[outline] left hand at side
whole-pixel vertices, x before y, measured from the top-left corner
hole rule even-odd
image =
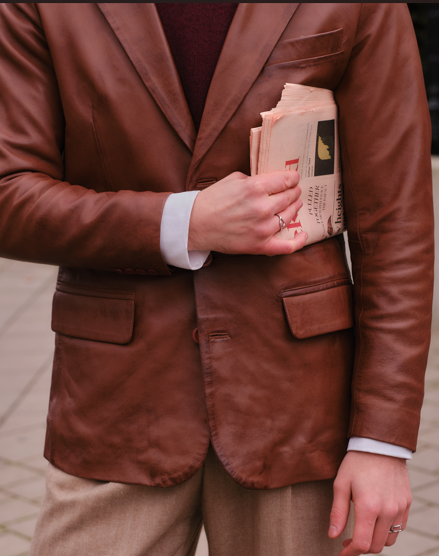
[[[355,525],[352,539],[348,539],[343,542],[344,549],[340,552],[340,556],[359,556],[363,554],[380,554],[384,546],[392,546],[396,541],[398,533],[389,533],[390,526],[402,524],[402,529],[406,527],[410,507],[412,499],[406,462],[402,459],[384,455],[353,451],[348,451],[339,469],[334,485],[334,499],[330,517],[329,538],[336,538],[342,533],[347,523],[351,498],[355,509]]]

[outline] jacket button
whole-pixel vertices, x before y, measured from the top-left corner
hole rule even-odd
[[[157,275],[160,273],[157,270],[153,269],[149,269],[147,272],[148,275]]]
[[[147,275],[147,271],[143,269],[136,269],[136,274],[143,275]]]
[[[213,258],[213,256],[211,252],[210,252],[205,262],[204,261],[203,267],[206,267],[212,264]]]
[[[135,274],[136,272],[135,270],[131,269],[125,269],[125,274]]]
[[[194,342],[198,344],[199,344],[199,341],[198,328],[196,328],[193,330],[192,337]]]

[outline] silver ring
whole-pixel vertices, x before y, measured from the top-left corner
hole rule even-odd
[[[402,527],[402,523],[398,525],[394,525],[390,527],[389,533],[399,533],[403,531]]]
[[[284,220],[280,215],[276,213],[275,216],[278,216],[279,220],[279,232],[285,228],[286,226],[286,224]]]

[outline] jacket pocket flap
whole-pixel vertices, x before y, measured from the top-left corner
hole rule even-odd
[[[275,64],[314,58],[318,58],[338,53],[341,51],[343,31],[341,28],[337,30],[315,35],[280,41],[276,46],[266,64],[268,66]]]
[[[79,290],[73,287],[58,285],[53,299],[52,320],[52,330],[57,333],[83,339],[120,344],[129,344],[133,334],[135,305],[134,292],[103,292],[83,289]]]
[[[304,293],[294,292],[283,292],[283,301],[284,307],[291,332],[298,340],[328,333],[353,327],[354,323],[353,314],[352,285],[346,284]]]

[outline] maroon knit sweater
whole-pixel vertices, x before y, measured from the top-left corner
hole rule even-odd
[[[192,117],[198,130],[199,127],[210,83],[228,31],[237,7],[238,3],[156,3],[157,8],[175,63]]]

